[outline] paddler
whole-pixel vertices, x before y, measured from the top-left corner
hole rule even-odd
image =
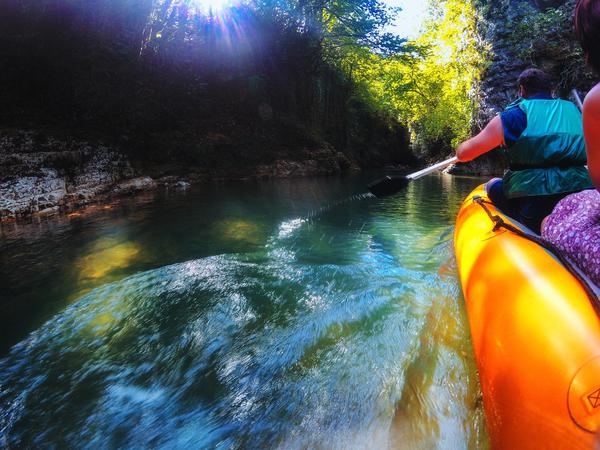
[[[591,188],[592,184],[586,166],[586,156],[581,113],[572,102],[552,97],[552,85],[547,74],[537,68],[530,68],[521,73],[518,79],[519,99],[511,104],[502,112],[491,120],[479,134],[459,145],[455,154],[461,162],[470,161],[499,146],[504,146],[510,168],[501,179],[494,179],[486,184],[486,190],[491,201],[502,211],[538,233],[543,218],[551,213],[555,205],[568,194]]]

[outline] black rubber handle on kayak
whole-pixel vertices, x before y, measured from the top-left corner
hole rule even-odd
[[[453,157],[421,170],[405,176],[388,176],[371,183],[367,186],[370,192],[377,197],[380,198],[392,195],[405,188],[411,180],[415,180],[430,173],[444,168],[459,161],[457,157]]]

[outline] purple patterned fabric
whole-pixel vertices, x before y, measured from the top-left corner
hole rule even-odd
[[[552,213],[547,218],[542,231],[542,237],[554,244],[575,262],[590,278],[596,285],[600,287],[600,193],[596,190],[586,190],[568,196],[561,200],[555,207]]]

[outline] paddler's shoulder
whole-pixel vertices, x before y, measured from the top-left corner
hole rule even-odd
[[[584,103],[584,112],[588,112],[596,115],[600,115],[600,83],[591,89],[585,98]]]

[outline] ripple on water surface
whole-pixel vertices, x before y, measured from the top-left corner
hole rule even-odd
[[[318,215],[282,221],[262,251],[213,256],[146,271],[94,289],[11,349],[7,357],[0,361],[0,446],[14,447],[175,448],[479,448],[486,443],[468,332],[451,256],[451,230],[444,221],[417,229],[405,219],[412,207],[403,198],[385,203],[358,196],[355,201],[366,203],[359,221],[344,215],[344,203]]]

